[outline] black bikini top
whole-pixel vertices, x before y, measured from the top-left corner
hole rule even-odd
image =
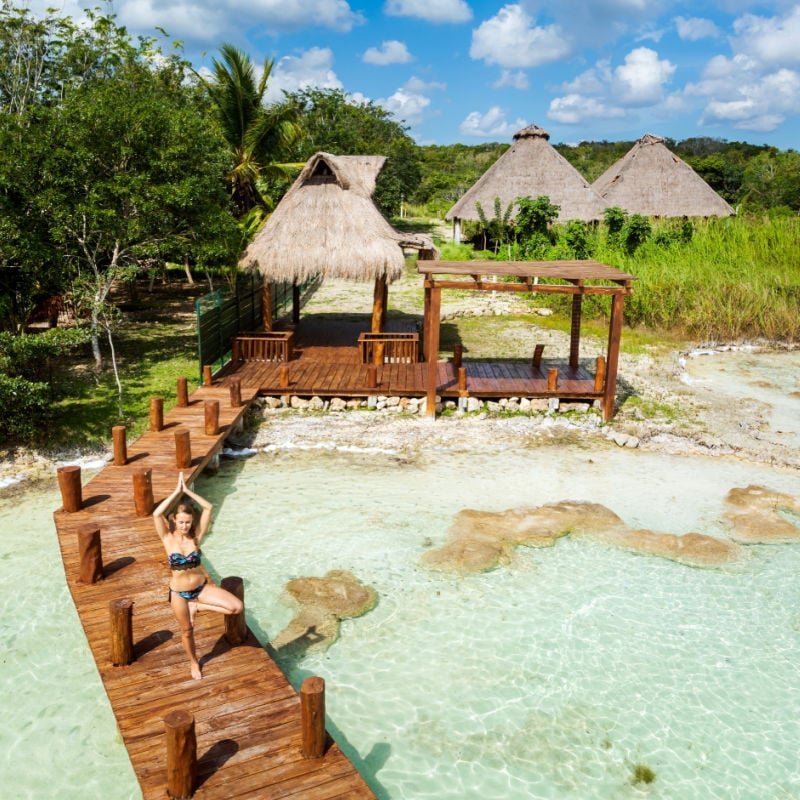
[[[168,565],[173,570],[186,570],[198,567],[201,563],[201,550],[193,550],[189,555],[184,555],[180,553],[171,553],[168,557]]]

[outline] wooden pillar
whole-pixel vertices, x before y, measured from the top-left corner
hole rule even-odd
[[[191,467],[192,458],[191,451],[190,431],[186,428],[179,428],[174,431],[176,468],[181,469],[187,469]]]
[[[132,473],[135,512],[137,517],[144,517],[148,516],[152,513],[154,505],[154,501],[152,485],[152,471],[148,468],[139,468]]]
[[[219,432],[219,400],[206,400],[204,403],[204,426],[205,434],[209,436],[216,436]]]
[[[298,325],[300,321],[300,287],[295,281],[292,286],[292,321],[294,325]]]
[[[113,462],[115,466],[123,466],[127,464],[126,426],[119,425],[112,427],[113,453]]]
[[[273,327],[273,310],[272,301],[271,284],[267,282],[264,282],[262,288],[262,319],[264,331],[272,331]]]
[[[281,365],[279,368],[279,388],[284,389],[289,388],[289,368],[285,365]]]
[[[230,397],[230,404],[232,408],[237,408],[242,405],[241,396],[241,378],[231,378],[229,385]]]
[[[175,710],[163,717],[166,731],[167,797],[171,800],[187,800],[193,795],[197,761],[197,749],[194,716],[185,710]]]
[[[606,378],[603,405],[603,421],[608,421],[613,415],[615,401],[617,372],[624,304],[624,295],[620,293],[612,295],[611,313],[606,364]]]
[[[604,385],[606,368],[605,359],[603,356],[598,356],[596,360],[596,370],[595,375],[594,390],[596,393],[600,393],[604,391]]]
[[[150,431],[157,432],[163,429],[164,425],[164,414],[163,409],[164,403],[163,398],[157,397],[151,397],[150,402]]]
[[[179,377],[177,380],[177,401],[176,405],[179,407],[186,407],[189,405],[188,392],[188,383],[186,377]]]
[[[377,368],[375,364],[371,364],[367,366],[367,389],[373,389],[377,388],[378,384],[377,375]]]
[[[422,328],[422,354],[421,356],[423,361],[427,361],[427,355],[429,350],[428,345],[429,333],[430,311],[430,288],[426,285],[424,289],[423,327]]]
[[[225,629],[225,637],[229,644],[233,646],[240,645],[246,641],[248,633],[245,617],[244,609],[237,614],[233,614],[225,615],[224,619]],[[222,579],[221,583],[221,587],[235,596],[244,603],[244,591],[243,578],[236,576],[230,576]]]
[[[580,334],[581,328],[582,304],[583,296],[579,293],[572,296],[572,310],[570,340],[570,352],[569,363],[572,368],[577,368],[579,361]]]
[[[302,739],[302,758],[318,758],[324,756],[326,743],[325,720],[325,683],[323,678],[315,676],[304,678],[300,691],[301,705]]]
[[[557,368],[550,368],[548,371],[547,384],[547,388],[549,392],[556,392],[558,388],[558,377],[559,377]]]
[[[532,361],[532,367],[535,371],[540,369],[544,346],[543,344],[536,344],[534,350]]]
[[[460,396],[466,396],[467,392],[467,369],[461,366],[458,370],[458,384],[459,392]]]
[[[431,291],[429,318],[429,332],[427,350],[428,373],[427,378],[427,393],[426,414],[430,417],[435,417],[436,395],[438,376],[438,356],[440,332],[441,289],[433,287]]]
[[[125,666],[131,664],[133,660],[133,648],[132,619],[133,601],[129,599],[118,599],[109,602],[110,622],[110,661],[115,666]]]
[[[456,370],[460,369],[462,365],[463,355],[463,345],[459,343],[454,345],[453,365]]]
[[[65,466],[57,468],[57,476],[62,499],[62,507],[65,512],[72,513],[79,511],[83,508],[81,480],[81,467],[72,465],[74,466]]]
[[[388,290],[389,292],[388,280],[384,280],[383,292],[382,309],[382,313],[380,322],[381,324],[381,329],[385,330],[386,326],[388,307]]]
[[[203,365],[203,384],[205,387],[209,387],[213,385],[212,365]],[[239,344],[235,339],[234,343],[234,347]],[[233,360],[238,360],[238,356],[234,356]]]
[[[372,333],[379,333],[381,330],[381,322],[384,317],[384,307],[386,283],[386,275],[384,274],[376,278],[374,287],[373,306],[371,326]]]
[[[103,566],[100,528],[94,524],[88,524],[81,527],[78,531],[79,569],[79,582],[93,584],[103,579]]]

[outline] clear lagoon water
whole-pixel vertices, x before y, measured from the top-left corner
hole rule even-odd
[[[464,578],[430,571],[417,563],[424,552],[442,543],[455,514],[465,508],[496,511],[569,499],[604,503],[631,525],[676,533],[695,531],[724,536],[724,496],[730,488],[756,483],[800,497],[800,473],[726,459],[669,456],[594,444],[589,446],[489,447],[485,453],[428,449],[413,461],[387,453],[284,450],[224,463],[219,475],[199,479],[197,488],[216,504],[215,523],[203,547],[213,575],[238,574],[245,578],[249,623],[264,642],[278,634],[293,614],[281,594],[287,580],[344,568],[377,590],[380,603],[364,617],[343,622],[339,639],[326,653],[282,657],[282,665],[297,686],[308,673],[325,677],[330,727],[381,798],[390,800],[556,798],[580,800],[630,798],[757,800],[800,797],[800,546],[751,546],[745,563],[719,570],[697,569],[583,540],[562,539],[549,549],[519,549],[512,565]],[[3,583],[0,669],[5,723],[0,731],[0,786],[14,798],[138,797],[138,788],[66,587],[51,516],[59,497],[50,491],[0,499],[0,579]]]

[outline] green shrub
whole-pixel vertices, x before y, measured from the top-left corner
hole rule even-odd
[[[34,382],[18,377],[9,377],[0,373],[0,406],[3,410],[0,420],[0,442],[18,441],[25,443],[31,443],[41,438],[42,434],[50,415],[51,400],[49,386],[43,382]]]

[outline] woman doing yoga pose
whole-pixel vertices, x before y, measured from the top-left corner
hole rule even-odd
[[[243,608],[242,601],[229,592],[213,584],[201,565],[200,544],[210,525],[213,505],[187,487],[182,471],[175,489],[153,512],[154,526],[164,545],[171,574],[168,598],[180,628],[182,644],[190,662],[192,677],[197,680],[202,678],[201,668],[196,654],[193,630],[195,613],[199,610],[210,610],[227,614],[240,613]],[[199,522],[195,522],[195,509],[191,502],[177,502],[183,494],[202,508]],[[174,505],[174,512],[168,513]]]

